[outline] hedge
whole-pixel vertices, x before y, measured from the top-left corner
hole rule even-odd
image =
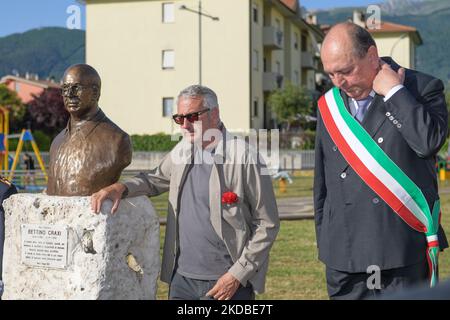
[[[131,136],[133,151],[170,151],[179,141],[172,141],[171,136],[163,133],[157,133],[159,134],[147,135],[133,135]]]
[[[32,131],[32,134],[35,141],[39,149],[39,151],[44,152],[48,152],[50,148],[51,142],[52,141],[50,137],[43,132],[38,130],[34,131]],[[9,151],[13,152],[17,149],[18,141],[19,143],[19,138],[14,138],[16,139],[9,139],[8,143],[9,147],[8,146]],[[30,142],[29,141],[25,141],[21,152],[28,151],[32,152],[32,147]]]

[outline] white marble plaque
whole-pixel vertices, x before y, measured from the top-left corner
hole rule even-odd
[[[33,224],[22,224],[21,227],[22,238],[21,247],[21,253],[22,263],[28,266],[49,268],[64,269],[67,267],[68,230],[66,225],[55,225]]]

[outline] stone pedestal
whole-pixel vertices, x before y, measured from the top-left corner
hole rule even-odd
[[[90,197],[60,197],[37,194],[17,194],[12,196],[3,203],[5,210],[5,239],[3,269],[3,280],[6,288],[2,299],[155,299],[160,266],[159,243],[159,222],[156,212],[146,196],[122,199],[118,210],[114,215],[110,214],[112,204],[111,200],[104,201],[100,215],[93,214],[90,208]]]

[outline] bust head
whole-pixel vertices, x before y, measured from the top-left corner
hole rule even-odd
[[[63,78],[62,93],[65,107],[70,114],[72,118],[81,119],[85,118],[89,114],[96,111],[98,107],[98,101],[100,96],[101,84],[100,76],[94,68],[86,64],[79,64],[69,67],[65,72]]]

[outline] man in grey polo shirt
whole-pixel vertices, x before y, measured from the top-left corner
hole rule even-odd
[[[195,85],[182,90],[178,96],[177,114],[173,116],[174,121],[181,126],[184,138],[161,162],[159,166],[147,173],[143,173],[122,183],[113,184],[92,195],[92,210],[97,214],[105,198],[113,201],[112,213],[116,211],[121,198],[142,195],[155,196],[169,190],[169,202],[161,274],[161,280],[170,285],[169,299],[216,299],[220,300],[237,299],[254,299],[254,293],[264,293],[265,281],[269,260],[269,253],[279,229],[279,217],[270,177],[264,172],[265,166],[254,151],[245,142],[230,135],[221,122],[216,94],[207,87]]]
[[[194,161],[195,164],[191,165],[188,172],[181,196],[179,222],[180,227],[179,232],[180,248],[176,273],[172,282],[172,289],[170,293],[172,297],[178,297],[183,296],[183,292],[178,292],[184,289],[183,283],[188,282],[188,279],[196,279],[201,284],[209,287],[211,283],[217,281],[222,275],[226,273],[233,263],[224,242],[217,234],[214,230],[210,220],[209,193],[209,179],[211,175],[212,163],[205,161]],[[211,158],[214,150],[202,151],[197,150],[196,156],[200,152],[202,152],[202,159]],[[252,294],[251,289],[247,294]],[[248,299],[252,296],[248,295]]]

